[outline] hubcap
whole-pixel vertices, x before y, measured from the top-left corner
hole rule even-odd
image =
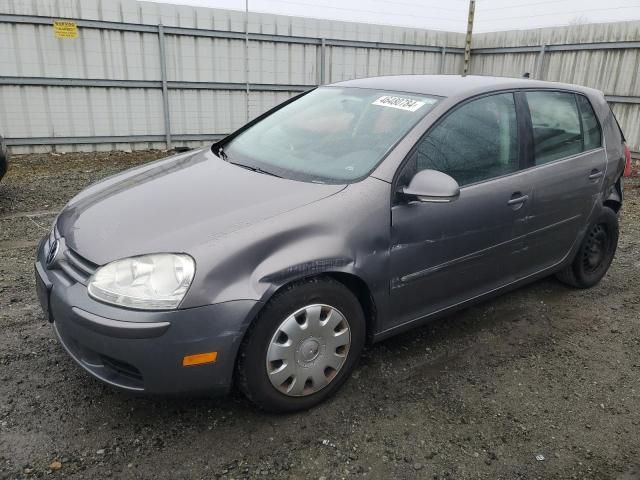
[[[350,328],[347,320],[343,314],[333,307],[322,304],[316,304],[303,307],[287,317],[278,327],[272,338],[267,351],[266,368],[269,380],[276,389],[289,396],[305,396],[315,393],[331,383],[347,359],[350,343]]]

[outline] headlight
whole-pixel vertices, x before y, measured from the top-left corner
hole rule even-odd
[[[126,259],[118,260],[99,268],[89,280],[88,289],[90,296],[101,301],[125,307],[150,310],[164,310],[177,308],[187,291],[193,279],[195,268],[194,260],[190,256],[182,254],[151,254]]]

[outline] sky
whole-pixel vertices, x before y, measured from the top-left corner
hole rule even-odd
[[[249,0],[249,11],[307,17],[411,27],[459,32],[465,32],[469,0]],[[476,0],[474,32],[482,32],[537,28],[572,24],[595,23],[632,20],[640,20],[640,0]],[[245,0],[146,0],[162,3],[181,4],[239,10],[245,10]]]

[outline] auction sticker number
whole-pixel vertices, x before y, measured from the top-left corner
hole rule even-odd
[[[425,102],[421,101],[414,100],[409,98],[396,96],[381,96],[371,104],[375,105],[399,109],[407,111],[415,112],[425,104]]]

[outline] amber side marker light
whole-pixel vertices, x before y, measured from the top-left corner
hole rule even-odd
[[[214,363],[217,359],[217,352],[209,352],[203,353],[183,356],[182,367],[199,365],[203,364]]]

